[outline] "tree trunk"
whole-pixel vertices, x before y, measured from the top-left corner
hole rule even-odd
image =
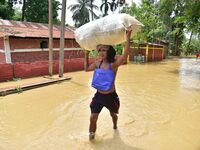
[[[53,74],[53,25],[52,21],[53,23],[52,7],[52,0],[49,0],[49,75],[52,76]]]
[[[22,16],[21,21],[25,21],[25,14],[26,4],[26,0],[23,0],[22,12]]]
[[[174,52],[174,56],[177,56],[178,46],[178,36],[176,34],[175,39]]]
[[[85,50],[84,53],[85,54],[84,57],[84,69],[87,70],[87,68],[89,65],[89,51]]]
[[[176,56],[180,56],[181,53],[181,49],[180,48],[183,41],[183,36],[184,38],[183,33],[183,31],[184,27],[185,27],[183,23],[179,24],[177,24],[178,29],[179,27],[179,31],[175,36],[175,54]]]
[[[190,47],[191,40],[193,35],[193,29],[192,32],[191,32],[188,44],[187,49],[191,48]]]
[[[90,0],[91,13],[92,21],[94,20],[93,11],[93,0]]]
[[[59,60],[59,77],[63,77],[64,60],[64,51],[65,35],[65,24],[66,8],[66,0],[62,0],[62,8],[61,21],[61,25],[60,40],[60,45]]]

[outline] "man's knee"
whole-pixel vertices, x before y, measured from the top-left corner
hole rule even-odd
[[[110,112],[111,117],[117,117],[117,114],[112,112]]]
[[[94,113],[92,114],[91,114],[90,118],[91,122],[96,122],[98,118],[99,113],[98,115],[98,113]]]

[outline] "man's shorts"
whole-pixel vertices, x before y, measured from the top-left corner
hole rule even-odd
[[[119,98],[116,92],[114,91],[113,93],[105,94],[101,94],[103,93],[96,92],[93,98],[91,104],[90,102],[91,113],[100,113],[103,107],[105,106],[109,111],[114,113],[118,113],[119,107],[120,107],[120,103]]]

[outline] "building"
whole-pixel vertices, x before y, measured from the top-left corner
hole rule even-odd
[[[46,24],[27,22],[14,21],[4,20],[0,19],[0,63],[5,63],[26,62],[31,62],[41,60],[47,60],[48,58],[48,47],[49,39],[48,24]],[[69,26],[65,28],[65,51],[70,50],[81,50],[79,46],[76,42],[74,38],[74,28]],[[53,59],[57,59],[57,51],[59,50],[60,44],[60,27],[58,26],[54,26],[53,29],[53,45],[55,53],[55,58]]]
[[[48,48],[49,44],[49,37],[48,24],[15,21],[5,20],[0,19],[0,81],[12,80],[14,78],[22,78],[46,75],[48,74],[48,70],[49,50]],[[66,72],[71,71],[82,70],[84,66],[84,51],[80,48],[79,44],[75,41],[74,32],[75,28],[68,26],[65,29],[65,37],[64,60],[64,71]],[[60,41],[60,26],[53,25],[53,60],[54,58],[53,67],[54,73],[58,73],[58,65]]]
[[[164,45],[152,43],[143,43],[135,44],[137,43],[132,43],[131,46],[131,50],[129,58],[130,61],[136,61],[137,56],[141,56],[140,55],[144,57],[144,60],[142,61],[147,62],[159,61],[163,60],[166,56],[166,52],[164,51],[166,51],[164,47]]]

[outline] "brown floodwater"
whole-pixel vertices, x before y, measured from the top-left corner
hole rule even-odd
[[[108,111],[104,108],[99,116],[97,132],[95,141],[91,142],[88,139],[88,128],[90,112],[89,105],[95,91],[90,85],[91,84],[92,72],[86,72],[82,71],[64,74],[73,78],[71,80],[52,85],[23,92],[19,94],[8,95],[0,98],[0,150],[200,150],[200,60],[192,59],[178,59],[176,60],[166,60],[161,62],[144,64],[131,64],[120,66],[116,81],[117,92],[120,97],[121,102],[118,125],[118,130],[114,131],[112,128],[112,122]]]

